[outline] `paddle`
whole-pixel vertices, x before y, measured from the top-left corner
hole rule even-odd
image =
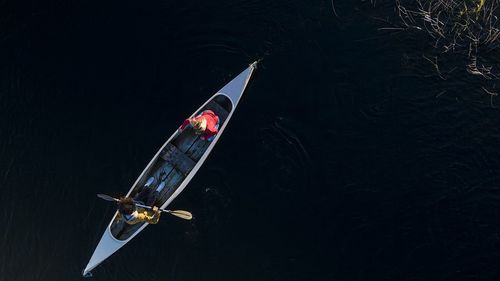
[[[186,220],[190,220],[192,219],[192,215],[190,212],[182,210],[172,210],[160,209],[159,207],[159,211],[167,213]],[[119,199],[111,197],[111,196],[103,194],[97,194],[97,198],[98,197],[104,200],[109,201],[119,202]],[[136,203],[136,205],[143,208],[152,209],[152,207]]]

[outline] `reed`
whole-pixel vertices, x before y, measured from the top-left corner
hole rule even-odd
[[[497,14],[499,12],[500,0],[416,0],[408,1],[396,0],[396,12],[400,22],[398,27],[401,30],[415,30],[427,33],[432,39],[433,47],[442,53],[463,53],[468,57],[469,61],[467,65],[467,70],[470,74],[479,75],[487,79],[495,79],[499,78],[492,71],[493,66],[486,66],[478,63],[478,57],[500,48],[500,32]]]

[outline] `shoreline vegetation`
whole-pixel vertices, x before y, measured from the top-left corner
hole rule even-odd
[[[432,39],[434,48],[443,53],[461,53],[467,55],[469,62],[466,67],[468,73],[475,75],[479,75],[487,79],[498,79],[499,77],[491,71],[494,66],[478,65],[478,57],[499,49],[500,37],[500,33],[498,21],[498,17],[495,15],[498,9],[500,0],[416,0],[409,4],[402,3],[400,0],[396,0],[396,10],[400,23],[401,30],[416,30],[426,32]]]
[[[479,90],[484,94],[490,95],[490,103],[493,108],[493,98],[499,94],[495,90],[500,82],[500,60],[497,55],[500,50],[500,23],[498,15],[500,11],[500,0],[396,0],[380,3],[375,0],[361,0],[362,3],[371,5],[375,8],[381,8],[376,11],[380,16],[371,18],[381,22],[386,26],[378,28],[379,31],[385,31],[395,35],[424,36],[422,41],[427,47],[422,51],[421,58],[425,61],[431,63],[439,78],[445,80],[461,79],[459,72],[451,73],[457,70],[464,70],[466,76],[480,78],[482,86]],[[338,17],[339,11],[335,6],[337,0],[331,0],[332,8],[334,12],[334,16]]]
[[[407,1],[395,0],[395,7],[401,30],[413,30],[426,33],[430,38],[430,42],[435,50],[436,56],[432,59],[422,56],[433,65],[440,79],[446,80],[441,73],[438,63],[438,57],[447,54],[460,54],[465,57],[465,68],[468,74],[486,79],[480,89],[490,96],[490,105],[494,108],[493,98],[499,95],[494,90],[499,77],[494,71],[498,69],[494,52],[500,50],[500,37],[499,20],[496,14],[499,12],[500,0],[421,0]]]

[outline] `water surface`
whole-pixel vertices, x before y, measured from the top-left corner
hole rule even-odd
[[[182,120],[252,61],[264,58],[230,123],[205,165],[171,207],[190,210],[197,218],[191,223],[166,216],[93,271],[95,280],[490,280],[499,276],[500,248],[498,201],[498,110],[491,106],[490,97],[479,91],[482,82],[459,69],[444,81],[422,57],[427,47],[424,36],[376,31],[382,24],[374,18],[392,14],[391,3],[379,3],[376,8],[362,1],[335,2],[338,18],[334,15],[330,1],[195,0],[146,3],[134,1],[88,2],[1,3],[0,56],[0,198],[3,203],[0,216],[4,223],[0,235],[0,280],[78,280],[112,215],[114,206],[95,197],[98,192],[118,195],[126,192],[163,142],[170,136]]]

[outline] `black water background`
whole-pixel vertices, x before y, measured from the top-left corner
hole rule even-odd
[[[480,88],[483,82],[458,69],[446,82],[435,75],[433,67],[420,58],[428,48],[423,35],[378,33],[381,23],[372,17],[392,13],[389,2],[372,7],[369,3],[354,1],[335,4],[340,18],[333,16],[330,1],[178,1],[145,3],[136,1],[13,3],[1,2],[0,63],[0,198],[2,202],[0,241],[0,280],[78,280],[114,209],[94,196],[98,193],[118,194],[127,190],[159,147],[185,117],[253,60],[265,57],[227,130],[203,168],[171,207],[193,211],[197,219],[191,224],[164,215],[160,224],[149,228],[95,271],[95,280],[491,280],[499,276],[500,247],[498,203],[498,111]]]

